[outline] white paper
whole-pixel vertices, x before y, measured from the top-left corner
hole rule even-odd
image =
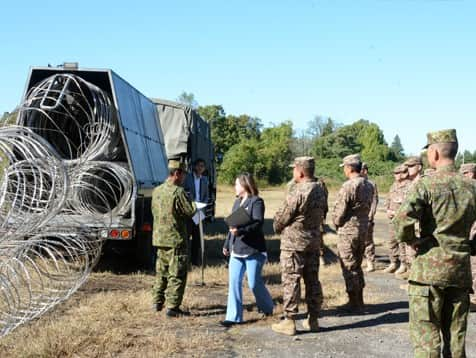
[[[207,203],[204,203],[195,201],[195,204],[197,208],[197,212],[195,214],[192,218],[193,221],[195,225],[197,225],[202,221],[205,219],[205,214],[203,210],[207,205]]]
[[[195,204],[198,210],[200,210],[206,207],[209,204],[195,201]]]

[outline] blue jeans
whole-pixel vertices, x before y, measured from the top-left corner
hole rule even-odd
[[[248,257],[244,258],[235,257],[231,256],[229,264],[229,290],[226,316],[225,320],[235,322],[243,322],[243,306],[242,283],[245,271],[247,272],[248,284],[255,297],[258,308],[265,314],[271,314],[274,306],[271,296],[265,285],[261,274],[266,258],[262,253],[257,253]]]

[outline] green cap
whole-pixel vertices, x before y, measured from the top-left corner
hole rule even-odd
[[[171,170],[177,170],[179,169],[185,171],[186,169],[186,164],[178,160],[172,159],[168,161],[168,169]]]
[[[340,164],[340,167],[342,167],[346,165],[358,165],[362,163],[361,160],[360,155],[358,154],[352,154],[343,158],[343,163]]]
[[[294,167],[298,166],[302,168],[314,168],[315,166],[315,161],[313,157],[307,156],[303,156],[301,157],[297,157],[295,158],[293,163],[288,166],[295,168]]]
[[[427,135],[427,145],[423,148],[425,149],[429,147],[430,145],[440,143],[458,143],[458,142],[455,129],[445,129],[447,130],[442,130],[433,132],[429,132]]]

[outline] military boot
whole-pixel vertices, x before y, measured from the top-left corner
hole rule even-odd
[[[273,331],[278,333],[292,336],[296,334],[296,327],[295,320],[291,318],[286,318],[282,320],[281,321],[281,322],[274,324],[271,327]]]
[[[304,329],[305,329],[311,332],[317,332],[319,331],[319,327],[318,320],[317,316],[309,315],[306,320],[304,320],[302,324]]]
[[[397,263],[393,262],[392,262],[389,266],[382,271],[385,273],[394,273],[397,269],[398,268]]]
[[[375,267],[373,262],[371,261],[367,261],[367,266],[365,270],[367,272],[373,272],[375,271]]]
[[[407,265],[405,263],[401,263],[401,264],[397,271],[395,271],[395,276],[399,277],[397,276],[405,273],[406,271],[407,273]]]
[[[346,313],[357,313],[361,311],[359,301],[358,292],[356,291],[350,291],[352,292],[348,292],[348,302],[345,304],[337,307],[337,310],[342,311]]]

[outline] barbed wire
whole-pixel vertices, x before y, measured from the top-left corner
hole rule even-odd
[[[87,279],[89,274],[99,259],[104,238],[100,231],[109,230],[114,218],[125,215],[130,211],[135,192],[132,175],[127,163],[114,161],[121,157],[123,150],[114,107],[108,95],[99,88],[75,75],[59,74],[48,78],[32,88],[19,109],[18,126],[0,128],[0,336],[6,335],[20,325],[39,316],[72,295]]]

